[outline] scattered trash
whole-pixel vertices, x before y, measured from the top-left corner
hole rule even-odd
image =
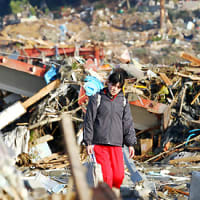
[[[0,152],[2,158],[0,162],[0,196],[5,199],[28,199],[28,195],[35,199],[56,199],[67,198],[94,199],[91,194],[95,195],[95,199],[118,199],[107,185],[100,183],[95,187],[88,187],[84,169],[81,164],[87,162],[87,155],[81,140],[82,136],[83,121],[89,97],[99,92],[106,84],[105,80],[113,69],[121,67],[126,70],[128,74],[123,91],[129,102],[137,137],[139,142],[135,147],[135,153],[134,162],[128,158],[127,149],[124,149],[124,158],[126,166],[124,182],[121,189],[122,199],[142,198],[147,199],[198,199],[199,169],[200,157],[199,153],[200,147],[200,87],[199,30],[199,6],[197,1],[180,1],[176,3],[160,1],[160,5],[155,1],[124,1],[119,3],[112,1],[108,6],[99,1],[75,9],[63,7],[60,9],[59,18],[54,19],[50,10],[47,18],[47,4],[42,0],[41,10],[35,10],[37,16],[30,15],[30,8],[25,6],[24,11],[16,16],[7,16],[2,19],[0,37],[1,54],[0,59],[0,141],[1,145]],[[73,132],[71,121],[75,127]],[[67,150],[68,154],[63,153]]]

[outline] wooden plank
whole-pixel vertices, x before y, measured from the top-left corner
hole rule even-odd
[[[185,67],[185,70],[189,72],[192,72],[194,74],[199,74],[200,72],[200,68],[193,67],[189,68],[190,67]]]
[[[189,196],[189,192],[185,192],[181,190],[167,186],[164,186],[165,189],[172,193],[176,192],[174,193],[179,193],[184,195]]]
[[[165,19],[165,0],[160,0],[160,32],[162,36],[164,34],[165,22],[164,23]]]
[[[58,79],[54,81],[49,84],[40,90],[34,95],[28,99],[24,102],[22,104],[25,109],[26,109],[30,106],[37,102],[37,101],[41,99],[45,96],[51,91],[57,88],[60,84],[60,80]]]
[[[182,73],[176,72],[174,72],[174,74],[182,77],[189,78],[194,81],[200,81],[200,77],[191,75],[187,75]]]
[[[200,161],[200,156],[195,156],[191,157],[186,157],[172,160],[170,160],[170,164],[177,164],[181,162],[195,162]]]
[[[61,158],[57,160],[52,160],[47,163],[49,164],[53,164],[60,163],[64,163],[69,164],[69,162],[65,159],[67,158]]]
[[[191,62],[195,64],[198,64],[200,67],[200,59],[197,58],[189,54],[185,53],[181,53],[180,57]]]
[[[47,135],[49,134],[46,135],[36,139],[33,143],[33,146],[43,143],[53,140],[53,136],[51,135]]]
[[[51,154],[51,155],[40,160],[35,163],[37,164],[42,163],[46,163],[51,160],[54,159],[58,158],[60,155],[56,153],[55,153]]]
[[[19,101],[15,103],[4,110],[0,113],[0,130],[5,127],[9,124],[14,121],[18,118],[22,116],[22,115],[26,113],[26,109],[25,109],[20,101]]]
[[[200,151],[200,147],[186,147],[186,150],[194,152],[192,151]]]
[[[92,198],[92,193],[87,183],[86,178],[83,167],[80,162],[80,160],[78,148],[76,142],[74,130],[72,122],[72,120],[71,115],[63,113],[61,119],[61,124],[62,130],[64,134],[64,138],[67,152],[69,157],[72,173],[74,181],[77,191],[78,195],[80,200],[91,200]]]
[[[181,102],[179,111],[178,115],[181,116],[183,104],[186,92],[187,87],[185,84],[184,87],[182,91]]]
[[[196,101],[199,96],[200,96],[200,92],[197,94],[196,94],[192,102],[191,103],[192,106]]]
[[[165,73],[159,73],[160,76],[167,86],[171,86],[173,84],[171,80],[167,77]]]
[[[156,130],[154,129],[159,129],[160,127],[161,126],[157,126],[150,128],[136,132],[136,135],[137,137],[142,134],[149,131]]]

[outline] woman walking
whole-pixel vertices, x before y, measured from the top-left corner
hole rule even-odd
[[[122,89],[124,85],[127,74],[123,69],[117,69],[109,76],[107,86],[109,87],[106,87],[98,93],[90,97],[84,122],[84,135],[83,140],[86,145],[87,153],[90,154],[94,153],[97,162],[101,165],[103,176],[104,181],[112,188],[117,188],[119,192],[119,190],[124,178],[124,164],[122,147],[125,143],[129,148],[129,155],[132,159],[135,153],[133,146],[136,142],[135,130],[134,129],[132,117],[129,105],[123,93]]]

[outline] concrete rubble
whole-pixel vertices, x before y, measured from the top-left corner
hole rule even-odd
[[[112,69],[120,67],[126,70],[129,75],[124,88],[124,92],[129,101],[137,136],[138,142],[135,147],[136,153],[134,160],[126,160],[125,178],[121,190],[121,198],[125,200],[132,199],[198,199],[198,190],[200,183],[200,141],[200,71],[199,42],[200,34],[199,1],[180,1],[176,3],[172,1],[165,2],[165,17],[163,30],[160,29],[160,1],[129,1],[104,5],[105,1],[78,8],[62,8],[59,17],[51,15],[40,15],[32,17],[27,17],[26,13],[21,13],[16,19],[11,17],[4,18],[0,35],[0,91],[0,154],[2,158],[0,162],[0,199],[118,199],[109,187],[101,182],[96,188],[89,187],[85,175],[87,170],[83,167],[88,160],[85,149],[81,142],[83,131],[83,119],[88,101],[88,96],[95,94],[105,85],[105,81]],[[65,122],[69,127],[66,131]]]

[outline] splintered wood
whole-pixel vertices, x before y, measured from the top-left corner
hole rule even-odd
[[[167,77],[165,73],[159,73],[161,78],[162,78],[166,85],[168,86],[172,86],[172,81]]]
[[[43,159],[33,164],[34,166],[34,167],[42,169],[57,169],[62,168],[69,167],[69,163],[68,156],[66,155],[60,155],[57,153],[55,153],[50,156]]]
[[[168,161],[171,163],[169,164],[177,164],[183,162],[199,162],[200,160],[200,156],[194,156],[190,157],[186,157],[173,160]]]
[[[62,129],[64,136],[66,149],[69,157],[70,164],[74,182],[77,190],[78,196],[80,200],[91,200],[92,198],[92,193],[87,183],[86,178],[84,171],[84,169],[80,162],[78,147],[76,143],[75,137],[73,123],[72,125],[72,120],[69,114],[63,114],[61,118],[61,123]]]
[[[185,59],[191,62],[193,66],[194,65],[200,66],[200,59],[197,58],[189,54],[185,53],[181,53],[181,55],[180,56]]]
[[[185,192],[181,190],[167,186],[165,186],[163,187],[171,193],[179,193],[184,195],[189,196],[189,192]]]

